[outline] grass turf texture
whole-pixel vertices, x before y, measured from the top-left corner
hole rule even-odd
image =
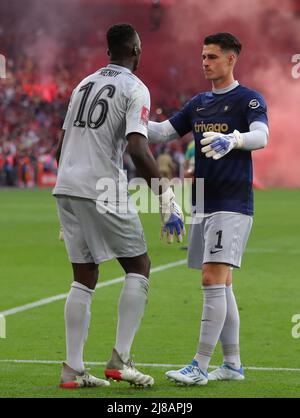
[[[300,220],[299,216],[300,190],[270,190],[255,192],[256,210],[254,225],[241,270],[234,272],[234,285],[241,317],[241,353],[244,366],[276,368],[300,368],[300,340],[292,338],[292,315],[300,313],[299,288]],[[48,190],[0,190],[0,252],[1,256],[0,285],[0,311],[29,303],[58,294],[68,292],[72,276],[63,245],[58,242],[58,223],[54,201]],[[108,388],[63,391],[57,387],[61,366],[50,364],[0,363],[0,397],[53,397],[142,398],[227,397],[300,397],[300,372],[246,370],[246,380],[242,382],[210,382],[206,387],[178,387],[164,378],[167,367],[138,367],[143,371],[152,375],[157,383],[150,389],[135,389],[126,383],[114,383]],[[192,359],[197,345],[202,304],[200,274],[181,265],[152,275],[149,300],[143,322],[134,342],[132,353],[137,363],[186,364]],[[64,300],[6,317],[7,339],[0,339],[0,359],[50,360],[57,361],[64,360],[65,346],[63,315]],[[117,305],[122,283],[96,290],[92,307],[92,319],[85,354],[86,361],[107,361],[114,343],[117,317]],[[186,254],[177,243],[171,246],[159,241],[159,215],[141,215],[153,267],[186,258]],[[123,275],[117,261],[103,263],[100,270],[100,282]],[[99,377],[103,376],[104,366],[92,366],[90,371]],[[218,346],[211,363],[217,366],[221,361],[221,354]]]

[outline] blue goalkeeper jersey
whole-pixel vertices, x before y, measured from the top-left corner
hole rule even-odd
[[[189,132],[193,132],[195,143],[195,179],[204,178],[204,213],[210,213],[220,211],[237,212],[253,216],[253,191],[252,187],[253,173],[251,151],[234,149],[219,160],[208,158],[202,153],[200,141],[203,137],[203,133],[207,131],[215,131],[224,134],[232,133],[236,129],[242,133],[249,131],[250,124],[257,121],[268,124],[266,103],[261,95],[257,92],[238,84],[235,88],[223,94],[211,92],[201,93],[193,98],[178,112],[171,118],[170,122],[179,135],[183,136]],[[195,180],[192,195],[192,204],[196,206]]]

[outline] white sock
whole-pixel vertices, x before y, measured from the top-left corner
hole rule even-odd
[[[66,340],[67,348],[67,358],[66,362],[70,367],[79,372],[84,371],[83,354],[83,350],[85,342],[87,338],[88,331],[90,320],[90,307],[94,290],[91,289],[75,281],[71,285],[71,289],[66,302],[65,307]]]
[[[124,362],[127,362],[130,356],[130,352],[134,337],[140,325],[141,320],[143,316],[148,294],[149,282],[147,278],[142,275],[133,273],[130,273],[126,275],[122,292],[119,301],[118,322],[115,348]]]
[[[194,358],[196,359],[202,371],[207,372],[209,362],[219,338],[223,327],[226,315],[226,302],[225,285],[221,285],[203,286],[204,298],[204,302],[201,325],[198,351]]]
[[[222,344],[222,348],[224,360],[224,362],[228,363],[234,368],[239,369],[241,366],[240,356],[239,341],[239,333],[240,323],[239,312],[237,306],[235,297],[233,292],[232,285],[226,287],[226,291],[227,311],[225,322],[220,336],[220,340]]]

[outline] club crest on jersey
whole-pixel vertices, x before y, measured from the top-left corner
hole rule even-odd
[[[252,99],[249,103],[249,107],[252,109],[255,109],[259,107],[260,106],[260,102],[256,99]]]
[[[149,109],[146,107],[144,105],[141,111],[141,115],[140,120],[143,125],[146,126],[148,125],[150,113]]]

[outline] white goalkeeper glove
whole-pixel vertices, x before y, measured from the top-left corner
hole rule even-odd
[[[64,239],[63,230],[61,226],[60,225],[59,236],[59,241],[64,241]]]
[[[206,132],[203,135],[204,138],[200,141],[201,145],[205,145],[201,150],[205,155],[208,158],[212,157],[214,160],[218,160],[235,148],[241,148],[243,144],[243,139],[241,134],[237,129],[232,133],[227,135],[212,131]]]
[[[166,234],[167,238],[167,243],[173,243],[174,233],[175,233],[178,242],[182,242],[182,238],[185,234],[184,221],[184,216],[182,211],[179,205],[175,201],[175,196],[170,186],[164,193],[159,196],[160,210],[161,218],[162,222],[161,235],[162,240]]]

